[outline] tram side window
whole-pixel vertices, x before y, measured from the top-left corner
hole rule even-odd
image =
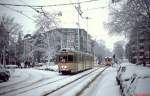
[[[73,61],[73,56],[72,55],[68,55],[68,61]]]
[[[76,62],[78,60],[77,55],[72,56],[74,57],[73,61]]]

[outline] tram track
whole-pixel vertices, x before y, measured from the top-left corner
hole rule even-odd
[[[28,80],[29,80],[29,79],[31,75],[28,75],[27,78],[26,78],[22,80],[20,80],[16,82],[11,83],[5,82],[7,84],[2,84],[0,85],[0,89],[3,88],[9,87],[12,86],[23,83]]]
[[[65,87],[72,84],[73,83],[77,82],[78,80],[83,79],[83,80],[80,81],[84,81],[86,78],[88,78],[88,76],[90,76],[90,74],[94,73],[95,71],[97,71],[99,68],[96,69],[86,74],[85,74],[79,77],[80,77],[70,82],[69,82],[66,84],[65,85],[61,86],[60,87],[52,91],[42,94],[42,96],[51,96],[52,95],[52,96],[56,96],[56,95],[52,95],[53,94],[57,93],[59,90],[63,89]],[[100,75],[104,70],[107,69],[107,67],[103,69],[103,70],[100,72],[100,74],[97,74]],[[77,95],[81,93],[81,91],[83,91],[84,88],[83,87],[81,91],[78,92]],[[94,79],[96,79],[94,78]],[[97,75],[96,75],[97,76]],[[84,79],[83,78],[84,78]],[[93,80],[92,80],[93,81]],[[58,95],[58,94],[57,94]],[[69,95],[68,95],[69,96]]]
[[[34,88],[35,88],[31,89],[32,91],[33,89],[37,89],[38,88],[49,85],[49,84],[53,84],[63,80],[62,81],[73,77],[74,75],[71,75],[71,76],[69,75],[69,77],[64,78],[51,82],[50,82]],[[42,96],[43,94],[39,95]],[[91,72],[91,70],[89,70]],[[78,76],[79,74],[77,74]],[[22,94],[21,92],[20,94]],[[83,73],[80,73],[83,74]],[[55,89],[52,89],[55,90]],[[20,95],[23,96],[23,95]],[[82,77],[83,75],[81,77]],[[92,70],[93,71],[93,70]],[[57,84],[56,85],[57,85]],[[32,96],[32,95],[31,96]]]
[[[18,94],[24,93],[31,90],[38,88],[42,86],[46,86],[45,85],[53,83],[66,78],[66,77],[55,80],[54,78],[54,77],[49,78],[48,76],[47,78],[43,78],[38,80],[37,81],[27,85],[19,88],[15,88],[11,90],[8,90],[4,92],[0,93],[0,95],[7,96],[11,96],[9,95],[13,96],[16,96]],[[46,81],[49,81],[50,80],[52,81],[47,83],[41,84],[39,83],[42,83]],[[53,81],[50,79],[54,79]],[[37,86],[38,83],[40,84],[38,85]],[[33,86],[35,87],[32,87]]]
[[[90,81],[85,85],[87,86],[83,86],[81,90],[77,93],[76,92],[76,96],[82,96],[82,93],[95,81],[105,70],[109,67],[107,67],[98,74]]]
[[[20,94],[25,94],[30,91],[35,90],[44,86],[51,85],[51,84],[55,84],[56,83],[64,80],[65,82],[65,79],[68,79],[73,77],[75,75],[72,75],[68,77],[67,78],[65,74],[65,78],[62,74],[58,79],[58,77],[57,75],[55,79],[54,77],[48,78],[43,78],[37,81],[32,83],[33,84],[29,84],[28,86],[21,87],[23,88],[18,88],[11,90],[10,90],[6,92],[0,93],[0,95],[5,96],[14,96],[18,95],[25,96]],[[95,69],[97,68],[93,69],[92,71],[91,70],[87,73],[82,75],[78,78],[75,80],[71,82],[66,84],[66,86],[72,83],[73,82],[74,82],[79,79],[80,79],[85,76],[91,73],[91,72],[94,72],[94,71],[99,69],[100,68]],[[60,89],[64,87],[65,85],[61,86],[59,87],[61,88],[54,89],[50,91],[46,92],[43,94],[40,95],[45,96],[46,96],[54,92],[55,92]]]

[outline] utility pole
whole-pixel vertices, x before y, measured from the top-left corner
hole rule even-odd
[[[82,15],[83,12],[81,10],[79,0],[78,1],[78,6],[74,8],[77,10],[78,14],[78,24],[77,22],[78,28],[78,50],[80,50],[80,20],[79,16],[81,16],[81,18],[83,18]]]
[[[78,50],[80,50],[80,25],[79,18],[80,20],[79,16],[79,12],[80,8],[79,0],[78,1],[78,11],[77,9],[78,13]]]
[[[88,39],[89,41],[88,32],[88,19],[92,19],[88,17],[85,17],[85,18],[87,22],[87,38],[86,36],[87,40],[87,53],[88,51]]]
[[[17,55],[16,54],[16,50],[17,44],[15,44],[15,64],[16,66]]]
[[[25,58],[26,60],[25,56],[26,58],[26,51],[25,53],[26,47],[26,39],[24,37],[24,45],[23,43],[24,47],[24,53],[23,51],[24,55],[24,60],[23,60],[25,64]]]
[[[50,50],[50,39],[49,41],[50,37],[49,34],[51,33],[47,32],[47,36],[48,42],[47,40],[48,46],[48,50]],[[50,52],[48,52],[48,65],[50,65]],[[44,29],[43,28],[43,30],[44,30]]]
[[[137,38],[136,38],[137,40],[136,44],[137,42],[137,47],[136,51],[137,57],[136,62],[138,65],[139,61],[139,40],[138,42],[139,38],[138,35],[139,37],[139,33],[138,30],[136,36],[137,34]]]
[[[86,46],[87,44],[86,48],[87,46],[86,51],[88,51],[88,19],[91,19],[88,17],[83,17],[82,14],[83,13],[80,6],[79,0],[78,1],[78,7],[75,7],[76,11],[77,9],[78,15],[78,50],[80,50],[80,18],[79,17],[83,18],[81,19],[86,19],[87,21],[87,36],[86,39],[87,37]],[[88,9],[87,8],[87,10],[88,10]]]
[[[4,44],[3,55],[3,64],[5,67],[5,56],[6,46]]]
[[[87,47],[86,49],[87,49],[86,51],[88,52],[88,22],[89,17],[86,17],[87,23],[87,38],[86,36],[87,40],[86,41],[87,45],[86,43]]]

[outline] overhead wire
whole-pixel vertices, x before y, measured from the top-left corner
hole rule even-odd
[[[0,5],[13,6],[27,7],[47,7],[60,6],[73,5],[79,4],[88,3],[96,1],[100,1],[98,0],[88,0],[86,1],[77,2],[65,3],[60,4],[46,5],[35,5],[21,4],[16,4],[4,3],[0,3]]]
[[[10,7],[4,5],[0,5],[11,10],[20,14],[33,21],[36,21],[34,19],[27,15],[22,12],[24,11],[20,11]]]
[[[29,5],[24,1],[23,0],[19,0],[20,2],[23,2],[24,4],[28,5],[29,8],[33,9],[35,12],[39,13],[41,11],[37,10],[40,7],[36,8],[36,7],[33,7]],[[41,7],[40,8],[41,8]]]
[[[34,11],[43,15],[47,18],[49,19],[48,16],[47,17],[43,10],[43,7],[47,7],[58,6],[73,5],[78,4],[87,3],[95,1],[99,1],[97,0],[90,0],[78,2],[73,3],[71,0],[68,0],[71,2],[69,3],[58,4],[50,5],[41,6],[39,5],[29,5],[22,0],[18,0],[20,1],[24,3],[25,4],[12,4],[4,3],[0,3],[0,5],[7,8],[20,14],[28,18],[33,21],[36,21],[34,19],[29,16],[27,16],[27,15],[23,13],[23,11],[16,10],[16,9],[9,7],[7,6],[21,6],[28,7],[34,10]],[[104,7],[96,7],[98,8],[93,8],[86,10],[82,10],[84,11],[97,10],[95,9],[106,8]],[[37,10],[39,9],[43,11],[41,11]]]
[[[97,7],[93,8],[88,8],[88,10],[86,9],[82,11],[88,11],[101,9],[107,8],[109,6],[105,6],[101,7]]]

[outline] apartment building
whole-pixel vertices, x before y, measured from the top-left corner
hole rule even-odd
[[[55,29],[48,32],[52,34],[54,31],[55,35],[57,33],[61,34],[61,38],[59,38],[60,44],[62,49],[63,48],[68,48],[81,51],[86,52],[90,52],[88,53],[92,52],[92,41],[91,37],[84,29],[70,28],[59,28]],[[57,40],[59,39],[57,38],[56,38]]]
[[[133,63],[140,64],[145,62],[146,64],[150,64],[150,33],[141,31],[138,32],[134,33],[133,33],[129,36],[131,36],[128,44],[126,48],[127,48],[127,52],[129,60],[129,61]]]

